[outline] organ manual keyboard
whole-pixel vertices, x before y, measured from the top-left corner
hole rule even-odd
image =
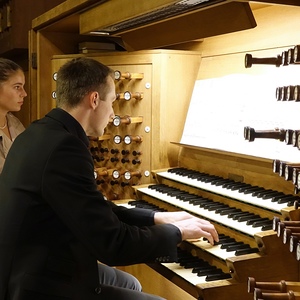
[[[273,228],[274,217],[283,220],[297,219],[299,213],[297,208],[300,197],[293,193],[293,185],[274,174],[272,167],[272,160],[215,150],[182,145],[179,157],[179,167],[157,170],[152,172],[155,183],[135,187],[137,197],[140,201],[132,201],[129,205],[141,205],[141,201],[148,206],[170,211],[179,210],[185,210],[197,216],[211,221],[216,227],[220,236],[220,242],[212,246],[205,239],[185,241],[179,247],[179,261],[170,263],[163,261],[150,265],[158,272],[179,286],[197,299],[251,299],[252,296],[247,293],[247,277],[253,277],[259,280],[281,280],[298,281],[298,263],[295,257],[277,236]]]

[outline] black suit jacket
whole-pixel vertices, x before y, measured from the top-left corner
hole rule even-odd
[[[60,109],[53,109],[48,115],[32,124],[15,140],[5,163],[0,179],[0,299],[18,300],[67,299],[101,299],[101,293],[97,294],[98,281],[97,260],[109,265],[124,265],[152,261],[159,257],[168,257],[172,260],[176,259],[176,246],[181,239],[180,231],[173,225],[153,225],[153,211],[121,208],[106,200],[98,190],[95,182],[93,161],[88,148],[88,140],[80,124],[68,113]]]

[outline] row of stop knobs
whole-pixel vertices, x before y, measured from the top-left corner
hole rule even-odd
[[[90,148],[92,155],[93,159],[98,162],[109,161],[109,160],[114,163],[117,162],[122,162],[123,164],[132,162],[131,163],[135,165],[141,163],[141,158],[140,160],[139,156],[142,155],[142,151],[136,150],[131,151],[125,149],[121,150],[117,149],[111,149],[110,152],[108,148],[104,148],[92,147]],[[114,155],[116,155],[111,157],[110,157],[104,154],[106,153],[110,153]],[[133,155],[135,157],[131,160],[129,157],[129,155]],[[124,157],[120,157],[121,154]]]

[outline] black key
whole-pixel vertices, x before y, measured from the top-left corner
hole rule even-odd
[[[257,253],[259,252],[259,249],[257,248],[251,248],[247,249],[240,249],[235,252],[236,257],[237,256],[246,254]]]
[[[219,213],[223,211],[229,209],[233,209],[228,206],[229,205],[224,204],[224,207],[221,207],[215,210],[215,213]]]
[[[220,269],[215,268],[217,267],[212,268],[213,266],[212,267],[205,270],[199,270],[197,274],[197,276],[205,276],[213,274],[220,274]]]
[[[243,215],[246,213],[243,211],[239,211],[241,212],[235,212],[228,214],[228,218],[233,218],[235,216],[239,215]]]
[[[226,279],[232,278],[230,274],[228,273],[219,273],[221,274],[216,274],[207,276],[205,280],[209,282],[209,281],[213,281],[217,280]]]
[[[270,219],[266,220],[263,220],[254,222],[252,225],[252,227],[260,227],[264,225],[268,225],[270,224],[274,225],[273,224],[272,220],[268,220]]]
[[[229,181],[227,180],[229,179],[220,179],[222,180],[215,181],[213,184],[217,186],[222,186]]]
[[[227,242],[222,244],[220,248],[222,249],[226,249],[230,246],[242,244],[245,244],[243,242],[239,242],[235,241],[233,242]]]
[[[207,262],[205,260],[203,264],[193,268],[192,273],[197,273],[201,270],[204,269],[211,268],[211,265]]]
[[[202,198],[200,197],[196,199],[192,199],[188,202],[194,205],[200,205],[202,203],[207,203],[209,201],[213,201],[206,198]]]
[[[258,219],[254,219],[248,220],[246,224],[249,225],[251,225],[257,221],[261,221],[263,219],[260,217],[256,218]]]
[[[211,204],[214,202],[212,200],[206,199],[207,200],[200,203],[197,204],[202,208],[207,204]]]
[[[228,238],[228,239],[221,241],[213,243],[216,245],[221,245],[222,250],[223,249],[225,248],[222,248],[222,245],[229,245],[233,243],[236,243],[236,240],[233,238]]]
[[[221,214],[219,215],[229,215],[230,213],[234,213],[241,212],[241,210],[236,208],[231,208],[229,209],[225,209],[219,213]]]
[[[203,175],[201,176],[200,176],[196,178],[198,180],[196,181],[207,182],[211,181],[215,178],[210,177],[212,176]]]
[[[199,259],[195,261],[191,261],[184,263],[183,267],[187,269],[190,268],[194,268],[192,269],[199,267],[209,266],[210,265],[206,262],[200,259]]]
[[[191,194],[185,193],[187,194],[183,194],[176,196],[177,199],[185,201],[189,201],[190,199],[198,197],[197,195]]]
[[[242,188],[246,188],[251,186],[251,185],[243,183],[242,183],[235,185],[231,187],[232,192],[233,191],[236,190],[240,190]]]
[[[291,201],[295,201],[300,199],[299,198],[298,196],[290,196],[292,197],[288,197],[283,199],[278,200],[278,203],[286,203]],[[287,199],[287,202],[286,201]]]
[[[252,196],[254,197],[258,197],[256,196],[261,194],[260,193],[267,191],[267,190],[263,188],[260,188],[252,192]]]
[[[227,182],[225,182],[222,186],[222,187],[227,189],[231,189],[231,187],[236,186],[238,183],[232,180],[227,180]]]
[[[280,195],[272,197],[271,203],[272,202],[277,202],[281,199],[292,197],[294,196],[290,194],[287,195],[284,195],[280,196]]]
[[[169,191],[168,190],[167,195],[175,197],[181,195],[186,195],[187,193],[183,191],[177,190],[173,190],[175,191]]]
[[[239,217],[238,220],[238,222],[243,222],[254,219],[257,219],[259,216],[255,214],[250,214],[248,215]]]
[[[207,204],[204,208],[210,211],[213,211],[217,209],[218,208],[223,207],[224,209],[224,205],[221,203],[213,203],[211,204]]]
[[[273,229],[273,225],[270,223],[263,225],[261,229],[263,231],[272,230]]]
[[[241,193],[245,193],[243,192],[250,190],[248,189],[253,189],[258,188],[258,186],[254,186],[250,185],[249,186],[241,187],[239,189],[240,194]]]
[[[274,192],[263,195],[262,199],[271,199],[276,196],[283,195],[285,194],[283,193],[278,192],[276,191],[272,191]]]
[[[228,252],[235,251],[241,249],[249,249],[250,247],[249,245],[242,243],[244,244],[234,245],[230,246],[226,248],[227,253]]]
[[[220,215],[223,216],[225,216],[231,213],[237,212],[241,212],[242,210],[238,208],[230,207],[231,208],[226,208],[221,211],[220,210]]]
[[[236,214],[235,217],[234,215],[232,219],[234,220],[238,220],[240,217],[245,216],[249,216],[249,212],[242,212],[244,213]]]
[[[246,194],[253,194],[251,193],[258,191],[260,191],[264,188],[258,187],[250,187],[252,188],[248,188],[244,189],[243,193]]]
[[[263,198],[264,195],[268,195],[274,193],[274,190],[264,190],[266,191],[258,192],[256,196],[258,198]]]

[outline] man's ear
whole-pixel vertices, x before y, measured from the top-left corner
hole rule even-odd
[[[89,100],[90,106],[94,109],[98,106],[100,98],[99,100],[99,93],[95,91],[96,92],[91,92],[89,98]]]

